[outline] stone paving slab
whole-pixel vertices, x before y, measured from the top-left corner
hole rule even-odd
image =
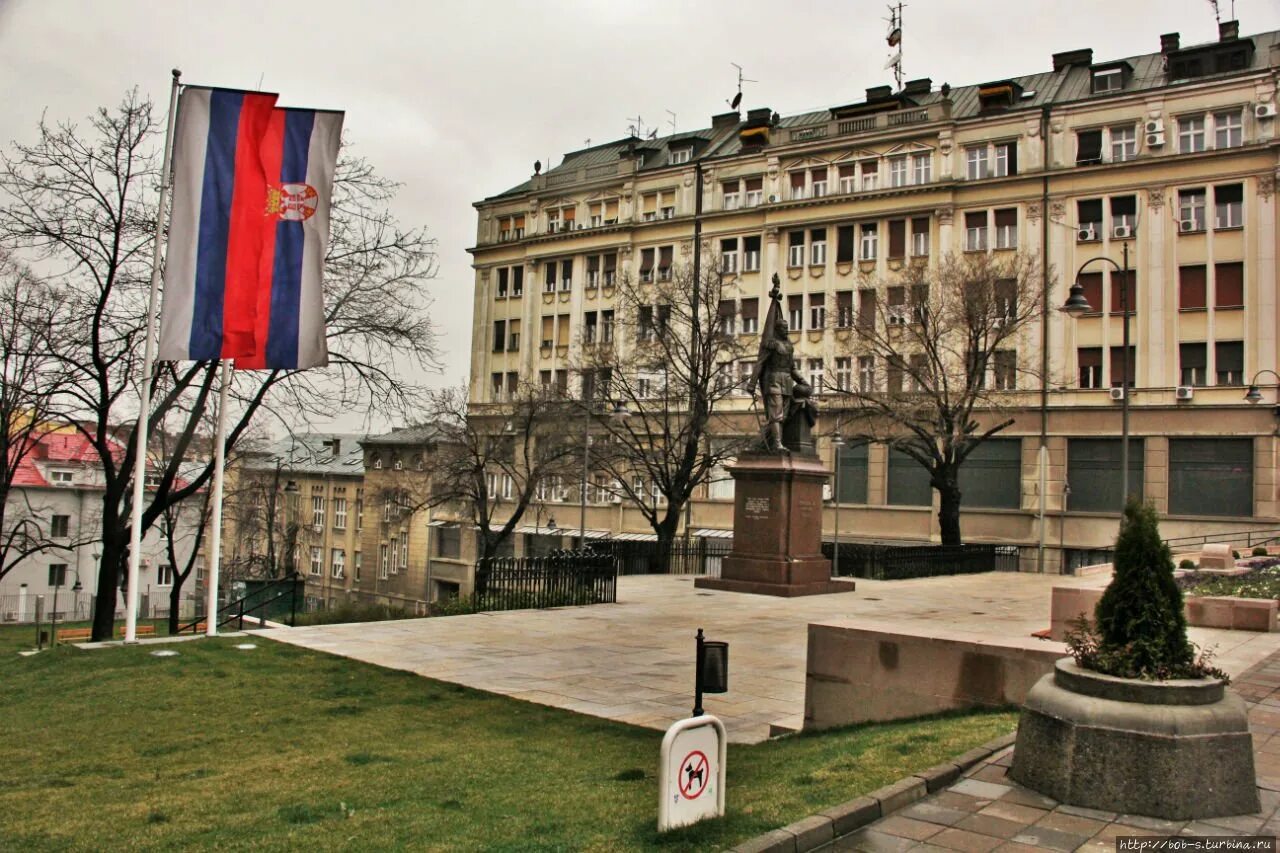
[[[705,697],[704,707],[725,721],[731,743],[752,743],[768,738],[771,726],[798,731],[803,723],[808,624],[836,620],[855,620],[860,627],[900,630],[933,627],[984,642],[999,642],[1011,636],[1025,637],[1048,626],[1052,586],[1096,584],[1096,578],[1010,573],[991,573],[898,581],[859,580],[857,593],[788,599],[694,588],[692,576],[625,576],[618,579],[618,604],[267,630],[264,637],[517,698],[661,730],[692,710],[694,633],[701,626],[709,638],[730,642],[729,693]],[[1191,629],[1194,642],[1217,647],[1217,663],[1231,673],[1241,672],[1280,648],[1280,635],[1209,629]],[[1268,739],[1280,730],[1280,701],[1268,706]],[[1279,739],[1266,757],[1280,769]]]

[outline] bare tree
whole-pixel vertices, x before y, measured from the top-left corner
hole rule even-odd
[[[1038,377],[1028,333],[1042,316],[1039,258],[1030,255],[998,256],[981,253],[945,256],[936,266],[910,266],[899,279],[879,286],[874,313],[863,312],[842,345],[842,351],[860,367],[856,377],[850,369],[828,384],[847,408],[839,414],[851,420],[855,437],[885,443],[912,458],[929,472],[931,485],[940,496],[939,522],[942,544],[961,544],[959,471],[976,447],[1015,422],[1007,413],[1018,388],[1029,389],[1028,377]]]
[[[621,277],[616,288],[614,329],[609,339],[584,340],[579,371],[590,390],[579,403],[592,412],[597,395],[625,405],[631,417],[598,419],[607,439],[593,455],[593,465],[612,479],[612,489],[636,506],[662,543],[672,541],[688,502],[725,462],[741,453],[755,439],[730,423],[726,415],[730,398],[741,394],[736,381],[737,363],[747,352],[719,309],[735,297],[736,289],[719,271],[705,268],[696,281],[691,268],[680,266]]]
[[[68,547],[66,542],[55,541],[44,523],[42,508],[32,504],[32,492],[17,485],[19,471],[27,464],[45,432],[53,426],[67,379],[56,355],[68,330],[60,320],[63,293],[37,278],[31,271],[0,247],[0,454],[0,579],[27,557],[50,549]]]
[[[466,388],[447,389],[432,395],[430,423],[437,436],[431,461],[430,489],[425,501],[433,506],[454,505],[470,516],[477,528],[478,560],[496,554],[517,527],[531,502],[569,477],[574,460],[580,458],[580,449],[566,434],[563,423],[573,410],[570,404],[542,394],[540,390],[527,386],[517,390],[509,402],[486,405],[483,412],[469,411]]]
[[[110,637],[120,575],[127,559],[133,462],[137,449],[133,431],[118,428],[137,417],[149,273],[149,253],[155,209],[161,123],[154,116],[151,102],[134,91],[114,109],[101,108],[85,127],[41,121],[33,144],[16,144],[0,164],[0,246],[22,251],[58,272],[57,283],[67,295],[66,318],[77,333],[57,352],[71,381],[69,414],[97,452],[103,473],[102,549],[93,637]],[[434,367],[434,338],[425,316],[425,282],[434,275],[434,244],[421,229],[402,230],[386,208],[397,188],[360,159],[342,158],[335,184],[325,297],[330,363],[328,370],[237,372],[226,445],[231,450],[263,412],[286,421],[343,410],[386,411],[413,404],[414,388],[404,378],[412,370]],[[166,420],[174,428],[175,444],[164,468],[151,474],[156,484],[143,514],[144,530],[156,523],[167,507],[209,486],[212,458],[188,480],[178,475],[214,397],[217,362],[159,364],[152,377],[151,430]],[[111,434],[117,433],[124,446],[119,452]]]

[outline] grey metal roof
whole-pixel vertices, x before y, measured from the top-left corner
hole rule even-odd
[[[439,439],[441,432],[435,424],[420,424],[394,429],[389,432],[374,436],[367,436],[360,440],[366,445],[420,445]]]
[[[1128,62],[1133,72],[1121,91],[1093,95],[1089,66],[1073,65],[1058,71],[1048,71],[1009,78],[993,77],[992,80],[1010,79],[1021,87],[1024,97],[1008,111],[1079,101],[1091,98],[1107,98],[1167,87],[1181,81],[1169,80],[1164,67],[1164,55],[1158,52],[1113,59],[1095,58],[1094,65]],[[653,151],[662,156],[646,157],[642,172],[667,167],[671,144],[692,137],[701,137],[711,141],[695,158],[729,157],[742,151],[735,126],[720,130],[705,129],[685,132],[652,140],[624,139],[567,153],[560,165],[544,173],[549,177],[591,166],[617,161],[631,145]],[[1248,69],[1203,75],[1195,78],[1195,82],[1242,74],[1269,67],[1271,46],[1280,43],[1280,30],[1240,36],[1253,41],[1255,48],[1252,65]],[[950,92],[953,120],[975,119],[981,115],[978,94],[980,85],[954,86]],[[781,117],[777,127],[792,128],[820,124],[832,118],[829,109]],[[936,103],[943,98],[936,86],[930,93],[911,96],[921,107]],[[526,181],[491,198],[523,194],[531,189],[532,181]],[[1218,42],[1182,45],[1178,51],[1186,51]]]
[[[266,448],[251,455],[245,461],[245,468],[257,470],[271,470],[279,463],[281,470],[302,474],[319,474],[359,476],[364,474],[363,453],[360,443],[363,437],[358,434],[334,433],[309,433],[289,436],[274,442]],[[333,441],[338,442],[338,454],[333,453]]]

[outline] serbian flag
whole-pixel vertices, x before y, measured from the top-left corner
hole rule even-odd
[[[344,113],[331,111],[275,108],[271,113],[261,147],[261,157],[267,177],[255,318],[254,351],[236,355],[236,369],[300,369],[328,364],[322,280],[330,232],[330,208]]]
[[[264,145],[277,99],[276,94],[187,86],[180,95],[173,147],[173,203],[164,276],[165,287],[158,356],[160,360],[213,360],[246,356],[255,353],[256,311],[266,231],[263,226],[268,184]]]

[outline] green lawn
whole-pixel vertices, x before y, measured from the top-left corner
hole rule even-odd
[[[155,658],[149,645],[88,651],[65,646],[26,658],[15,653],[35,636],[27,627],[0,630],[0,850],[197,849],[701,850],[722,848],[935,764],[1014,729],[1013,713],[984,713],[861,727],[728,749],[727,817],[660,837],[656,832],[656,770],[661,733],[534,705],[260,639],[255,650],[236,650],[237,638],[171,644],[179,657]]]

